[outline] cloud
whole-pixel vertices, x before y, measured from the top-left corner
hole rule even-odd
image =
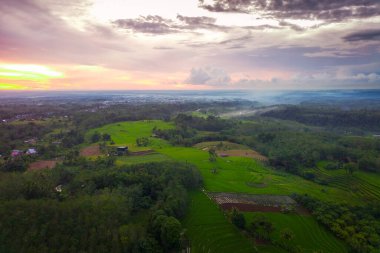
[[[185,84],[211,86],[215,88],[228,89],[313,89],[329,89],[352,88],[380,88],[380,73],[377,72],[379,64],[365,64],[358,66],[350,66],[332,67],[329,69],[312,70],[306,71],[301,70],[292,74],[283,76],[279,75],[275,75],[269,78],[261,76],[259,72],[253,73],[236,72],[228,73],[224,68],[202,67],[192,68],[188,77],[184,82]]]
[[[159,46],[155,46],[157,47],[153,47],[154,49],[159,50],[172,50],[176,48],[173,47]]]
[[[59,16],[51,9],[52,7],[39,1],[25,0],[11,1],[5,0],[1,2],[0,17],[0,57],[4,60],[38,63],[49,63],[58,64],[62,63],[81,64],[98,64],[100,58],[108,58],[116,52],[129,52],[133,44],[120,41],[120,37],[108,26],[102,25],[88,21],[83,23],[82,30],[76,27],[75,18],[67,20]],[[76,14],[77,6],[73,5],[74,11],[66,7],[67,17],[72,11]],[[69,1],[67,1],[69,7]]]
[[[335,72],[320,72],[316,73],[298,73],[288,79],[278,78],[275,77],[269,80],[253,79],[244,78],[230,84],[230,87],[235,87],[241,89],[281,89],[330,89],[353,88],[380,88],[380,75],[377,73],[361,73],[342,76]]]
[[[120,28],[129,29],[135,32],[145,33],[158,34],[167,34],[171,33],[178,32],[178,29],[173,26],[173,21],[169,19],[165,19],[159,16],[155,15],[151,15],[144,17],[142,16],[136,19],[119,19],[112,22]]]
[[[191,17],[183,16],[178,14],[177,17],[177,19],[191,26],[201,26],[213,25],[216,21],[216,19],[211,17],[207,17],[203,16],[199,17]]]
[[[340,21],[355,18],[364,18],[376,16],[380,15],[380,2],[377,0],[300,0],[296,1],[292,0],[209,0],[199,0],[199,6],[209,11],[217,12],[255,13],[260,12],[268,16],[283,19],[302,19],[317,20]]]
[[[342,38],[344,39],[344,40],[349,42],[358,41],[380,41],[380,30],[378,29],[374,30],[368,30],[356,32],[350,34]]]
[[[227,74],[225,70],[219,68],[205,67],[203,68],[192,68],[189,76],[184,82],[184,83],[196,85],[222,86],[224,86],[230,84],[231,80],[230,76]]]
[[[204,16],[192,17],[180,15],[178,13],[176,20],[170,19],[166,19],[160,16],[156,15],[141,16],[135,19],[119,19],[111,22],[118,27],[130,30],[134,32],[160,35],[161,34],[165,34],[187,32],[192,32],[195,30],[200,29],[219,30],[223,31],[229,28],[215,24],[216,20],[215,18],[208,17]]]

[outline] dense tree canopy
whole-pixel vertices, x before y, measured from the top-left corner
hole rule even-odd
[[[0,184],[0,246],[0,252],[162,252],[181,248],[180,241],[182,234],[181,223],[177,220],[184,216],[188,202],[187,195],[187,189],[197,187],[200,182],[200,177],[196,169],[189,165],[177,163],[154,163],[120,168],[107,165],[106,161],[100,159],[96,161],[76,160],[69,166],[62,165],[50,171],[30,172],[23,174],[6,173],[1,175]],[[154,218],[158,210],[160,215]],[[59,185],[61,190],[57,190]]]

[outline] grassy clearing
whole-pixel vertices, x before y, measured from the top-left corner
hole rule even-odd
[[[90,136],[96,131],[100,133],[107,133],[111,135],[111,139],[115,142],[115,145],[127,145],[131,151],[140,151],[153,148],[159,148],[168,146],[167,142],[158,138],[152,137],[152,131],[154,127],[162,129],[169,129],[174,127],[174,124],[158,120],[146,120],[144,121],[139,121],[123,122],[112,124],[106,125],[102,127],[90,130],[86,135],[86,139],[89,140]],[[136,144],[136,139],[140,137],[148,137],[150,142],[149,147],[138,147]]]
[[[228,222],[226,218],[214,202],[209,199],[205,194],[200,191],[190,193],[191,201],[188,214],[183,223],[186,228],[192,244],[191,253],[201,253],[205,252],[214,253],[229,253],[233,252],[237,253],[250,252],[255,252],[254,249],[253,243],[243,236],[239,230],[235,228],[232,224]]]
[[[311,216],[302,216],[294,214],[268,213],[259,213],[265,216],[274,223],[275,230],[273,233],[273,239],[279,242],[280,238],[280,230],[287,228],[291,229],[294,233],[295,237],[291,243],[296,246],[297,245],[302,248],[302,252],[309,253],[315,252],[319,250],[323,252],[332,252],[337,253],[342,252],[347,252],[347,248],[344,243],[337,239],[329,232],[315,221]],[[244,213],[248,223],[252,220],[255,215],[258,215],[258,213]]]

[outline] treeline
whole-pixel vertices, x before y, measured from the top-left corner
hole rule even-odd
[[[179,221],[185,215],[188,202],[187,190],[197,187],[201,182],[200,176],[195,168],[187,164],[166,162],[120,167],[113,166],[113,160],[109,158],[100,158],[94,161],[87,161],[79,158],[70,160],[50,171],[29,172],[21,174],[13,173],[2,173],[0,179],[0,252],[166,252],[175,251],[188,246],[188,241]]]
[[[40,138],[51,131],[52,131],[53,127],[51,124],[40,124],[32,122],[27,123],[11,124],[0,124],[0,154],[4,156],[9,154],[11,150],[25,145],[24,141],[30,138]]]
[[[209,119],[209,123],[202,124],[197,117],[186,116],[183,112],[192,111],[196,109],[219,110],[233,106],[244,106],[237,102],[207,102],[203,103],[189,102],[187,103],[179,103],[175,104],[167,103],[156,103],[152,104],[148,103],[144,104],[124,104],[110,105],[104,108],[100,108],[97,110],[90,113],[87,111],[81,111],[73,114],[73,120],[76,126],[87,129],[94,128],[107,124],[124,121],[150,120],[163,120],[168,121],[172,119],[173,117],[178,120],[178,124],[182,122],[189,127],[197,126],[196,128],[200,130],[209,131],[220,130],[225,123],[221,123],[216,117],[210,116]],[[190,117],[194,119],[188,119],[187,117]]]
[[[352,137],[343,135],[315,127],[311,127],[295,122],[279,120],[267,118],[257,118],[253,121],[245,121],[227,120],[216,117],[203,118],[180,114],[174,120],[176,124],[176,128],[167,130],[153,129],[154,134],[161,138],[168,140],[171,144],[176,145],[191,146],[197,143],[207,141],[229,141],[247,145],[265,155],[269,158],[270,165],[304,177],[308,179],[314,179],[315,175],[306,171],[316,167],[319,161],[329,161],[329,169],[346,169],[348,173],[353,173],[357,170],[361,170],[371,172],[380,172],[380,138],[360,136]],[[204,132],[206,128],[209,132]]]
[[[271,165],[277,168],[279,168],[305,177],[304,170],[316,167],[318,162],[322,160],[329,161],[332,166],[327,169],[339,169],[351,167],[349,171],[361,170],[371,172],[380,172],[380,139],[362,136],[352,137],[341,135],[321,129],[317,129],[297,124],[297,123],[266,119],[259,119],[255,122],[242,124],[231,130],[230,134],[235,137],[236,141],[249,146],[267,156]]]
[[[380,205],[358,206],[352,206],[345,204],[328,203],[317,200],[305,195],[294,195],[293,197],[300,203],[311,211],[318,221],[331,230],[338,237],[346,241],[351,248],[351,252],[362,253],[376,253],[380,252]]]
[[[222,119],[218,117],[213,116],[209,116],[206,118],[197,117],[185,114],[179,114],[173,119],[176,125],[176,129],[167,129],[163,130],[155,128],[153,129],[153,133],[158,137],[168,140],[171,144],[176,145],[191,146],[197,143],[205,141],[216,141],[229,140],[234,139],[223,132],[233,127],[238,123],[234,121]],[[202,133],[202,131],[206,131],[206,134]]]
[[[361,109],[355,110],[343,110],[338,107],[326,106],[304,106],[306,105],[294,106],[289,105],[277,110],[273,110],[263,113],[262,116],[272,117],[275,118],[295,121],[306,124],[320,126],[335,128],[356,128],[361,130],[380,131],[380,110],[374,110]]]

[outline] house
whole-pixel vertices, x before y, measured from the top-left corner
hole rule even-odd
[[[30,138],[32,139],[25,140],[24,143],[31,144],[32,144],[32,145],[37,143],[37,138]]]
[[[37,150],[34,148],[29,148],[26,152],[27,155],[33,155],[37,154]]]
[[[62,185],[59,185],[55,187],[56,192],[60,192],[58,193],[62,192]]]
[[[17,157],[22,155],[24,153],[22,151],[18,150],[12,150],[11,155],[11,157]]]
[[[128,151],[128,147],[126,146],[119,146],[121,147],[117,147],[117,148],[116,152],[117,150],[117,155],[125,155]]]

